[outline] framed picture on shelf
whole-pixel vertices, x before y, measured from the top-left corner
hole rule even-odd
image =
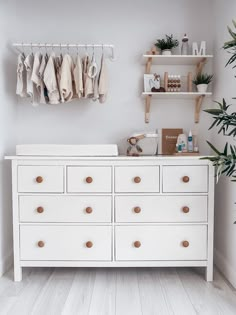
[[[159,89],[160,89],[161,84],[161,80],[160,75],[156,74],[144,74],[144,92],[151,92],[152,90],[152,88]]]

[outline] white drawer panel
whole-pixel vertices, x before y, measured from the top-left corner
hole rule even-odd
[[[116,260],[195,260],[207,260],[207,226],[203,225],[202,226],[198,225],[177,225],[169,226],[117,226],[115,235],[116,243]],[[184,241],[189,243],[188,247],[183,246]],[[135,247],[135,242],[139,242],[140,247]]]
[[[64,183],[63,166],[18,166],[18,192],[36,192],[61,193],[65,190],[63,189]]]
[[[163,166],[163,192],[177,192],[175,193],[182,192],[208,192],[208,166]]]
[[[141,192],[159,192],[159,166],[129,166],[125,167],[115,167],[115,191],[119,193],[120,192],[132,192],[136,193]]]
[[[207,196],[115,196],[115,216],[116,222],[164,222],[207,222],[207,203],[208,199]]]
[[[67,191],[73,193],[80,192],[84,192],[88,193],[91,192],[102,193],[111,192],[112,182],[111,167],[104,167],[100,166],[96,167],[91,166],[91,167],[84,166],[78,167],[67,167]]]
[[[111,260],[111,227],[107,226],[39,226],[36,225],[32,226],[20,226],[20,254],[21,260],[96,260]],[[85,245],[92,241],[92,247],[89,248]],[[39,247],[39,242],[42,242],[43,247]]]
[[[19,196],[19,205],[20,221],[23,222],[93,222],[111,222],[112,204],[111,196],[39,196]]]

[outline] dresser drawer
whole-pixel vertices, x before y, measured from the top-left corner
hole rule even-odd
[[[20,221],[23,222],[93,222],[111,222],[112,204],[112,200],[110,196],[37,196],[19,196],[19,205]]]
[[[208,192],[208,166],[163,166],[163,192],[171,192],[175,193],[184,192],[194,192],[201,193]]]
[[[207,206],[208,200],[207,196],[115,196],[115,218],[116,222],[122,222],[124,223],[135,222],[207,222]]]
[[[18,166],[18,192],[34,192],[39,193],[37,192],[54,193],[62,193],[64,190],[64,181],[63,166]]]
[[[112,187],[111,167],[101,167],[103,166],[93,167],[82,166],[80,167],[67,167],[67,191],[71,193],[81,192],[88,193],[96,192],[97,193],[108,193],[112,191],[111,187]]]
[[[129,166],[125,167],[115,167],[115,191],[119,193],[120,192],[132,192],[136,193],[143,192],[159,192],[159,166]]]
[[[177,225],[169,226],[117,226],[115,235],[116,243],[116,260],[120,261],[131,260],[207,260],[207,226],[203,225],[202,226],[198,225]]]
[[[20,226],[20,254],[21,260],[64,260],[62,261],[71,260],[87,260],[100,261],[111,260],[111,253],[112,249],[111,240],[111,227],[107,226],[39,226],[36,225],[32,226]]]

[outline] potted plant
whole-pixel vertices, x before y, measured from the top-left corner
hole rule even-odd
[[[162,55],[171,55],[172,53],[172,48],[177,47],[178,47],[179,43],[179,41],[175,39],[173,39],[173,35],[171,34],[169,37],[167,34],[165,39],[158,39],[155,45],[160,51],[161,49]]]
[[[207,90],[208,84],[212,81],[213,75],[211,75],[204,73],[200,73],[198,74],[197,74],[193,81],[193,82],[196,86],[199,93],[205,93]]]

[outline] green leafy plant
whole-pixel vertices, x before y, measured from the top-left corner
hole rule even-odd
[[[155,44],[156,47],[161,50],[171,49],[175,47],[178,47],[179,43],[179,41],[175,39],[173,39],[173,34],[169,35],[171,36],[167,35],[164,35],[167,37],[164,39],[158,39],[156,43]]]
[[[213,164],[216,168],[217,179],[223,174],[231,178],[232,181],[236,181],[236,145],[228,145],[228,142],[226,142],[223,152],[220,151],[214,146],[209,142],[207,142],[215,154],[215,156],[210,157],[206,157],[203,159],[207,159],[213,162]],[[218,108],[204,110],[208,113],[212,115],[214,120],[212,124],[209,129],[211,129],[214,127],[219,127],[218,133],[221,133],[226,136],[236,136],[236,112],[228,112],[231,105],[226,103],[225,99],[221,102],[214,102],[218,104]],[[223,47],[226,51],[232,55],[225,66],[232,65],[234,69],[236,66],[236,48],[236,33],[233,32],[229,26],[228,31],[232,38],[230,41],[225,42]],[[235,28],[236,28],[236,22],[232,21]]]
[[[213,77],[213,75],[211,75],[204,73],[200,73],[196,75],[193,81],[193,82],[195,85],[204,84],[208,84],[212,81]]]
[[[223,48],[228,51],[228,53],[232,54],[232,55],[228,61],[226,65],[227,66],[233,64],[236,60],[236,33],[232,31],[232,30],[228,25],[228,31],[232,38],[231,40],[224,43]],[[236,28],[236,21],[233,20],[232,23],[233,21],[234,28]],[[233,67],[234,69],[236,66],[235,64]]]

